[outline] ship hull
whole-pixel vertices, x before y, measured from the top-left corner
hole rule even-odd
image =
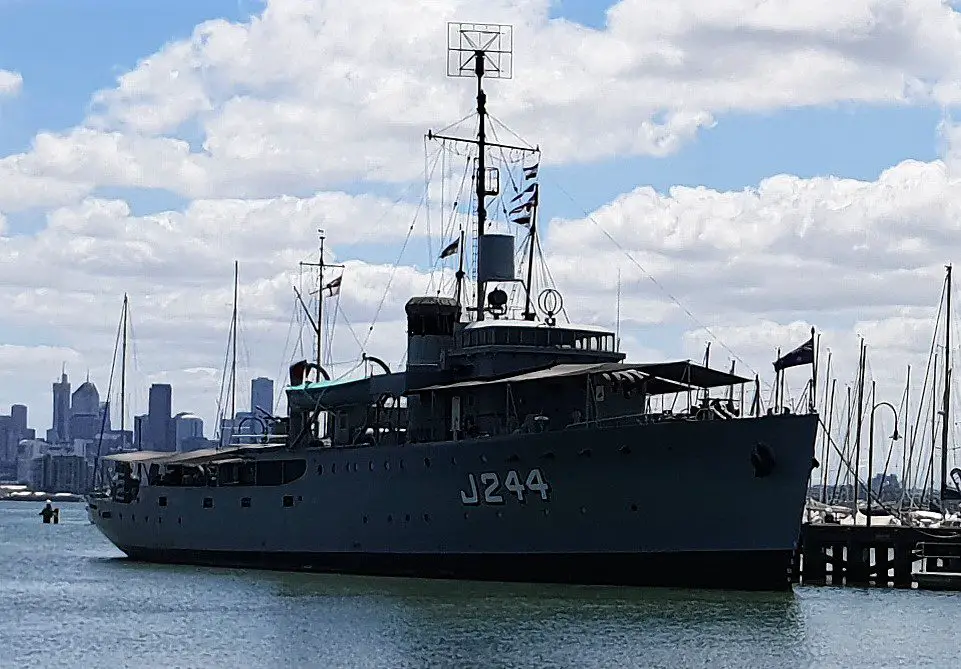
[[[775,590],[790,588],[788,569],[797,542],[814,451],[817,417],[785,415],[738,420],[680,421],[500,437],[470,441],[310,450],[257,456],[307,459],[306,474],[287,485],[196,487],[141,486],[137,500],[127,503],[98,499],[93,519],[100,530],[130,558],[159,562],[361,574],[560,583],[710,587]],[[769,466],[758,468],[758,446],[769,455]]]
[[[601,553],[561,554],[439,554],[307,553],[215,551],[132,547],[119,547],[131,559],[144,562],[237,568],[361,575],[512,582],[600,585],[712,588],[773,591],[790,589],[788,575],[794,551],[718,551],[607,554]]]

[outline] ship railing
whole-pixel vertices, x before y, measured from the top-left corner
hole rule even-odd
[[[712,408],[697,409],[692,412],[675,413],[671,411],[656,412],[647,412],[605,417],[569,423],[565,429],[573,429],[602,426],[607,427],[621,425],[642,424],[679,421],[730,420],[735,420],[740,417],[736,413]]]

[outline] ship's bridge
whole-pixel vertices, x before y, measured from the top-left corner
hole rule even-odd
[[[616,336],[608,329],[589,325],[551,325],[529,321],[495,319],[464,324],[454,335],[453,347],[447,354],[445,367],[453,372],[455,377],[488,377],[521,372],[554,364],[568,363],[573,364],[614,363],[623,361],[626,356],[617,350]]]
[[[607,353],[617,353],[615,335],[607,329],[590,325],[550,325],[530,321],[502,320],[494,320],[476,321],[465,324],[455,338],[455,348],[471,348],[481,346],[524,346],[538,348],[548,348]]]

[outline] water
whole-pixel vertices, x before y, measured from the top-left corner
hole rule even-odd
[[[104,667],[236,669],[242,667],[648,667],[939,667],[957,666],[961,643],[961,595],[910,591],[807,587],[776,594],[470,583],[314,575],[159,566],[127,562],[88,522],[82,504],[62,504],[60,525],[40,524],[38,503],[0,503],[0,667],[75,668]]]

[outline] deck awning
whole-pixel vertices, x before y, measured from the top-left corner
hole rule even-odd
[[[213,448],[201,449],[179,453],[175,452],[142,451],[124,452],[105,456],[104,459],[118,462],[173,465],[192,465],[224,460],[228,458],[236,458],[248,453],[269,450],[276,450],[283,447],[283,445],[274,444],[270,445],[246,445],[219,449]]]
[[[104,460],[129,463],[148,462],[158,462],[177,454],[169,452],[147,451],[127,451],[104,456]]]
[[[408,394],[437,391],[439,392],[502,384],[510,384],[585,376],[593,376],[613,385],[645,383],[647,392],[653,395],[680,392],[696,389],[735,385],[749,382],[746,378],[701,366],[687,361],[645,364],[607,363],[573,364],[561,364],[538,370],[492,379],[477,379],[423,387],[409,390]]]

